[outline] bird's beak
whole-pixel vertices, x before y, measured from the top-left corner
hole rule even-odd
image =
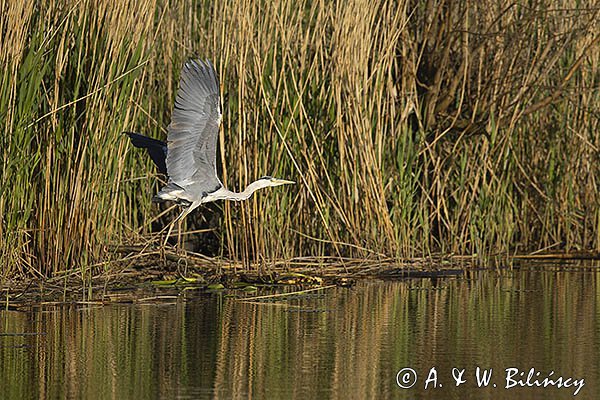
[[[296,183],[293,181],[281,179],[275,178],[273,178],[271,182],[277,185],[294,184]]]

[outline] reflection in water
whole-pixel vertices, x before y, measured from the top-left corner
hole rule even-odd
[[[273,302],[247,303],[219,295],[186,296],[168,305],[117,305],[94,308],[73,307],[44,309],[33,312],[1,312],[0,317],[0,392],[4,399],[41,398],[218,398],[293,399],[458,398],[573,398],[574,388],[505,388],[505,368],[514,367],[526,372],[535,367],[541,381],[554,369],[554,377],[585,378],[585,385],[576,398],[599,398],[600,342],[598,272],[529,271],[501,273],[476,272],[459,279],[443,280],[434,285],[428,280],[360,283],[353,289],[337,288],[299,299]],[[396,385],[396,372],[410,366],[420,375],[413,389],[403,390]],[[498,387],[476,388],[475,368],[492,369],[492,381]],[[464,368],[466,383],[456,388],[451,368]],[[438,381],[423,389],[431,367],[436,367]],[[6,333],[40,333],[25,336]]]

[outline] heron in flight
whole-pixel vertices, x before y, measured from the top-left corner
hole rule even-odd
[[[219,200],[230,200],[239,201],[248,199],[258,189],[296,183],[292,181],[265,176],[251,183],[242,192],[236,193],[225,188],[217,175],[216,162],[216,152],[218,132],[222,117],[217,74],[211,61],[189,60],[183,67],[180,78],[179,86],[170,123],[168,127],[167,143],[132,132],[125,132],[135,147],[146,149],[159,171],[168,177],[167,184],[151,199],[156,202],[174,201],[186,207],[174,221],[181,220],[201,204]]]

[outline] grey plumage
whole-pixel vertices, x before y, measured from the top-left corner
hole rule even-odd
[[[238,193],[230,191],[224,187],[217,175],[216,162],[216,151],[219,127],[222,117],[220,102],[218,77],[211,61],[189,60],[182,69],[179,86],[168,131],[166,150],[163,142],[133,133],[127,132],[134,146],[146,149],[161,171],[166,163],[167,183],[152,200],[159,201],[175,201],[188,206],[178,218],[182,218],[202,203],[219,200],[247,200],[257,189],[295,183],[291,181],[269,177],[263,177],[253,182],[243,191]]]
[[[213,66],[209,61],[204,62],[191,60],[186,62],[181,73],[179,88],[175,102],[170,124],[168,128],[168,151],[166,161],[169,179],[168,184],[155,196],[159,199],[172,200],[173,195],[191,202],[195,200],[190,194],[203,193],[207,194],[215,191],[224,186],[217,176],[216,165],[216,151],[218,132],[222,114],[220,105],[218,80]]]

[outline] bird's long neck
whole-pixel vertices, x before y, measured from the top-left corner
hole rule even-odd
[[[258,180],[251,183],[241,192],[234,192],[224,188],[218,189],[220,190],[212,194],[221,199],[241,201],[246,200],[251,197],[253,193],[259,189],[266,187],[263,180]]]
[[[266,187],[264,184],[266,182],[262,180],[258,180],[251,183],[240,193],[239,194],[244,197],[244,200],[250,198],[254,192],[258,190],[259,189]]]

